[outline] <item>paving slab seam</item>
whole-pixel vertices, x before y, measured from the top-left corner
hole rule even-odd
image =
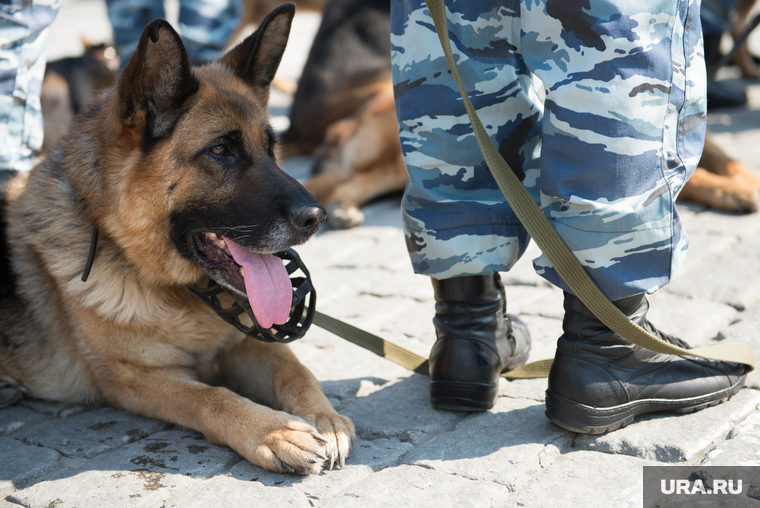
[[[699,465],[714,451],[724,444],[736,438],[735,432],[737,428],[749,420],[755,418],[760,410],[760,403],[755,407],[755,411],[749,413],[742,418],[735,421],[729,431],[723,436],[715,439],[702,453],[686,462],[691,465]],[[751,390],[756,391],[760,391],[755,388],[748,388]],[[742,389],[748,389],[747,387]]]

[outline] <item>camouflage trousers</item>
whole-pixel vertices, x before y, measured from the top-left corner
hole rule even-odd
[[[682,263],[689,243],[679,219],[674,200],[701,157],[705,128],[705,70],[698,0],[651,0],[643,4],[626,0],[471,0],[446,3],[452,49],[463,83],[493,142],[564,241],[606,295],[613,300],[664,287]],[[406,239],[415,272],[441,279],[509,270],[525,251],[530,238],[511,210],[486,167],[423,0],[392,1],[391,34],[394,85],[402,151],[411,178],[401,202]],[[556,286],[569,290],[543,255],[532,262],[538,273]]]
[[[180,0],[179,21],[178,28],[192,63],[198,64],[213,60],[220,55],[239,20],[240,0]],[[107,0],[108,15],[113,28],[115,49],[121,58],[123,66],[136,48],[143,29],[153,19],[166,17],[162,0]]]
[[[42,147],[43,129],[40,100],[40,93],[46,62],[45,56],[47,43],[48,26],[53,22],[60,6],[60,0],[2,0],[0,4],[0,170],[14,169],[23,171],[31,168],[33,155]]]

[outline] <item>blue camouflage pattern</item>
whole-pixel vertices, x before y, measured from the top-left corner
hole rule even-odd
[[[607,297],[614,300],[660,288],[670,280],[684,260],[689,241],[677,214],[675,199],[700,158],[705,133],[706,81],[698,0],[649,0],[642,2],[594,0],[471,0],[446,2],[452,50],[465,87],[493,142],[556,230]],[[441,279],[509,270],[525,251],[530,238],[508,205],[483,161],[457,88],[449,70],[424,0],[392,1],[391,33],[393,76],[402,151],[410,177],[402,202],[405,234],[414,272]],[[537,272],[556,286],[569,290],[543,255],[533,261]]]
[[[216,59],[225,48],[229,38],[238,24],[240,15],[240,0],[179,0],[179,21],[178,31],[185,45],[192,64],[197,65]],[[163,2],[155,0],[107,0],[108,15],[114,32],[114,46],[124,65],[136,48],[143,30],[146,25],[156,18],[166,18]]]
[[[40,100],[40,93],[46,62],[45,58],[49,26],[55,18],[60,6],[60,0],[2,0],[0,4],[0,169],[24,171],[32,168],[34,156],[42,146],[43,128]]]

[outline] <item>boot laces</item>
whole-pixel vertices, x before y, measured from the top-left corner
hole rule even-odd
[[[649,329],[649,331],[658,336],[664,341],[684,349],[692,349],[692,346],[685,341],[681,339],[668,334],[661,331],[656,328],[647,320],[645,328]]]

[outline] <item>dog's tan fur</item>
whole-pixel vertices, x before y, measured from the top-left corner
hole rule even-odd
[[[715,209],[738,213],[750,213],[757,212],[760,205],[760,176],[753,172],[740,162],[731,157],[716,143],[708,132],[706,136],[704,150],[698,166],[695,171],[682,190],[679,197],[682,199],[705,205]]]
[[[337,414],[321,390],[320,384],[285,345],[260,342],[233,329],[184,287],[208,277],[206,271],[178,248],[172,224],[177,213],[187,213],[190,221],[212,209],[211,217],[226,217],[227,209],[252,194],[283,190],[278,203],[290,193],[307,200],[305,190],[278,169],[267,152],[267,90],[285,45],[293,13],[292,4],[274,11],[259,31],[218,62],[191,71],[198,90],[188,85],[182,69],[189,66],[180,40],[168,24],[155,22],[146,28],[137,51],[116,85],[76,122],[70,135],[41,165],[13,180],[5,196],[6,234],[15,298],[0,299],[0,377],[17,383],[29,396],[69,402],[103,401],[115,407],[201,431],[211,442],[228,445],[254,464],[274,471],[307,474],[344,462],[355,434],[350,420]],[[220,170],[206,149],[221,133],[240,132],[240,145],[254,165]],[[265,230],[262,251],[276,252],[306,239],[313,231],[292,238],[281,235],[282,225]],[[100,232],[97,253],[88,282],[81,280],[93,226]],[[260,35],[258,44],[248,42]]]

